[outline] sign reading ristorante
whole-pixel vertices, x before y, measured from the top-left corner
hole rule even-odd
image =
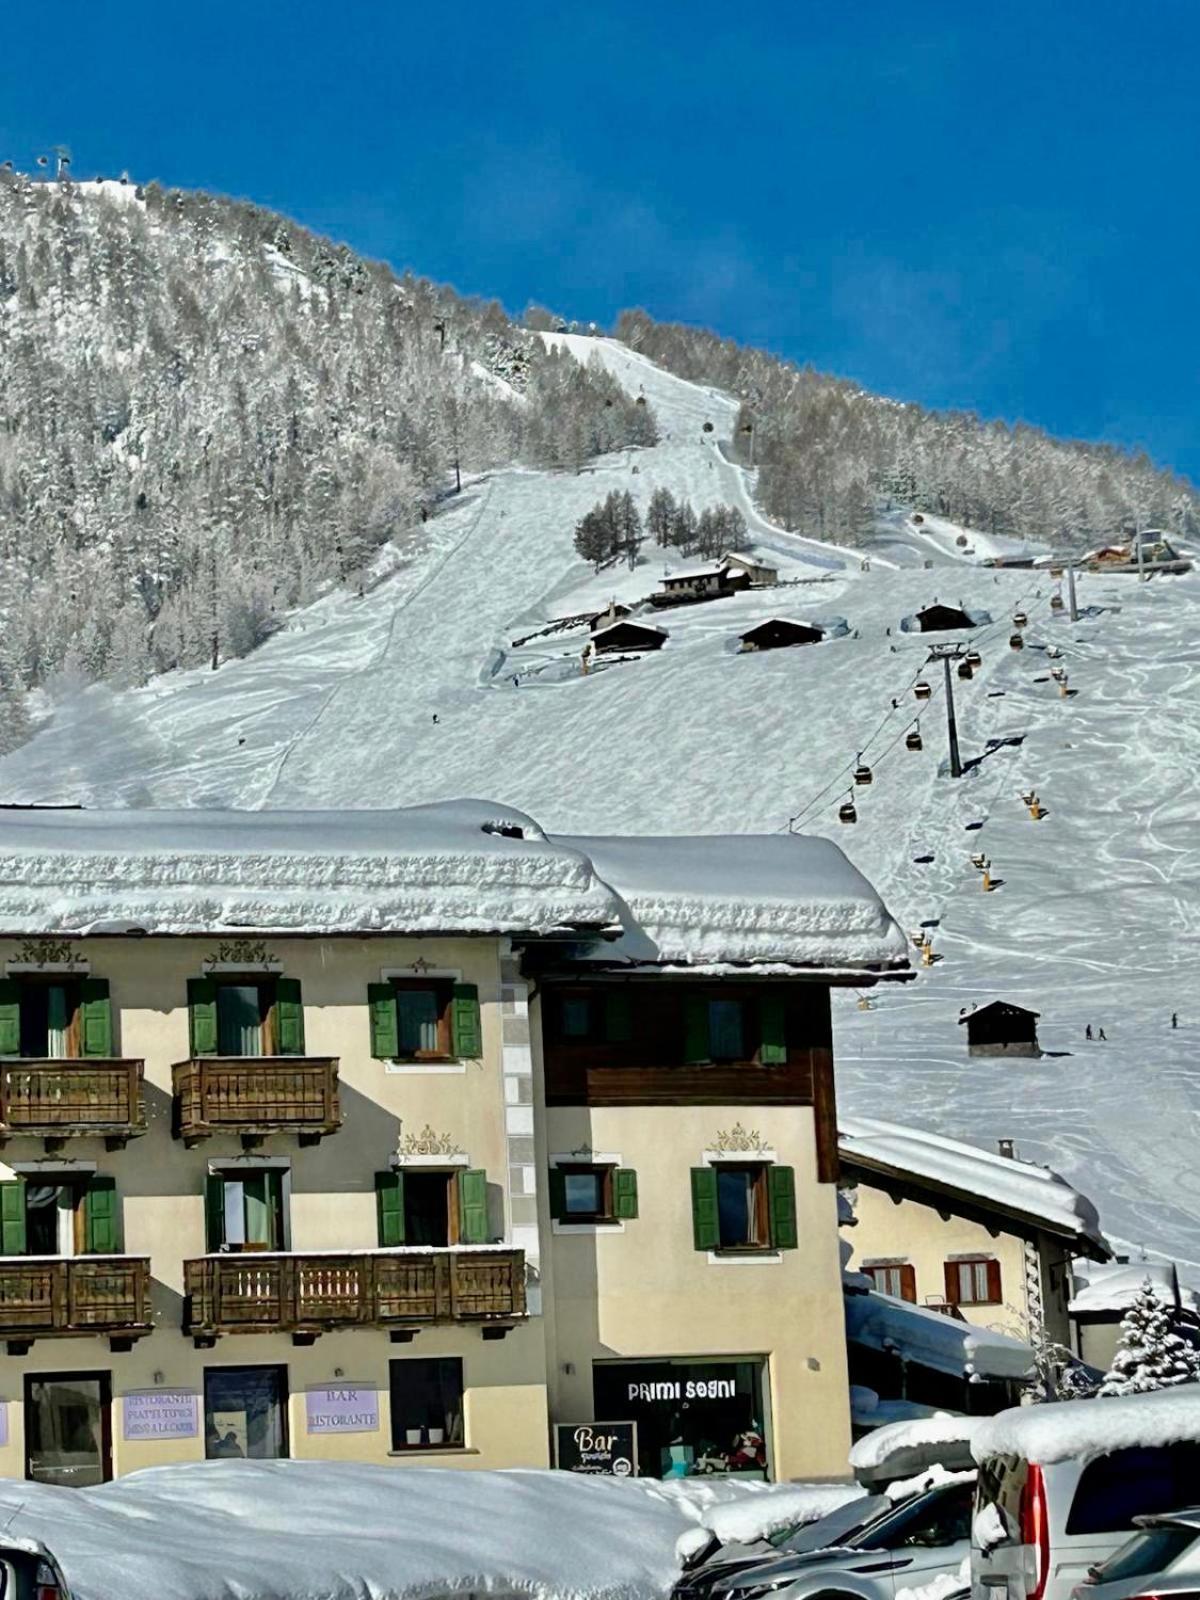
[[[632,1422],[595,1422],[583,1424],[556,1424],[556,1463],[559,1469],[579,1473],[627,1476],[636,1475],[636,1424]]]

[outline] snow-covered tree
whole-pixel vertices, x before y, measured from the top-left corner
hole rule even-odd
[[[1200,1353],[1178,1330],[1172,1308],[1157,1295],[1148,1277],[1122,1320],[1120,1340],[1111,1367],[1098,1391],[1100,1397],[1142,1393],[1200,1380]]]

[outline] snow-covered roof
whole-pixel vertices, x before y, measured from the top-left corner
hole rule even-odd
[[[961,1015],[957,1020],[960,1025],[977,1019],[989,1013],[997,1010],[1008,1013],[1018,1013],[1040,1019],[1040,1013],[1018,1005],[1012,1002],[995,1000],[987,1003]]]
[[[618,940],[594,951],[591,958],[612,965],[736,967],[745,964],[854,971],[909,971],[906,938],[873,888],[831,840],[778,833],[774,835],[702,835],[689,838],[637,837],[566,838],[559,841],[592,861],[598,875],[620,896],[623,933]]]
[[[719,576],[725,573],[727,569],[724,561],[668,573],[663,578],[663,583],[675,583],[698,578]]]
[[[587,858],[563,843],[549,841],[531,817],[510,808],[469,800],[391,810],[290,811],[0,810],[0,931],[19,934],[116,932],[189,933],[221,931],[331,933],[363,931],[505,933],[614,928],[618,904]]]
[[[918,1188],[927,1188],[942,1199],[959,1199],[974,1208],[997,1212],[1074,1241],[1089,1254],[1111,1254],[1100,1228],[1098,1213],[1092,1202],[1051,1169],[922,1130],[877,1119],[839,1116],[839,1145],[842,1163],[852,1170],[899,1179]]]
[[[866,1294],[851,1294],[844,1297],[848,1341],[880,1351],[894,1351],[916,1364],[957,1377],[1020,1381],[1029,1376],[1033,1363],[1032,1349],[1020,1340],[970,1324],[873,1290]]]
[[[1179,1293],[1176,1270],[1173,1264],[1142,1262],[1099,1263],[1089,1269],[1086,1280],[1077,1286],[1068,1307],[1070,1314],[1086,1316],[1125,1312],[1148,1281],[1157,1297],[1173,1307],[1179,1302]]]
[[[878,1401],[875,1407],[863,1407],[863,1421],[870,1426],[870,1415],[877,1414],[880,1425],[854,1444],[849,1455],[850,1466],[855,1472],[882,1475],[879,1470],[894,1468],[901,1473],[917,1470],[913,1462],[926,1466],[954,1455],[954,1447],[960,1446],[966,1454],[982,1419],[959,1415],[921,1405],[889,1422],[884,1406],[894,1407],[896,1402]]]
[[[979,1464],[995,1456],[1018,1456],[1028,1461],[1047,1464],[1071,1458],[1088,1459],[1120,1449],[1140,1447],[1151,1448],[1181,1442],[1200,1441],[1200,1384],[1188,1384],[1144,1394],[1100,1398],[1085,1402],[1071,1401],[1008,1409],[982,1421],[972,1443],[972,1453]]]
[[[665,640],[670,636],[666,630],[648,624],[622,617],[602,628],[594,630],[592,634],[593,641],[601,639],[606,634],[618,629],[632,629],[647,634],[655,635]]]
[[[758,622],[741,635],[742,639],[750,637],[766,628],[780,624],[818,632],[823,632],[823,625],[815,621],[801,620],[796,617],[769,617]]]
[[[735,565],[750,569],[768,571],[778,571],[777,567],[769,560],[749,552],[728,552],[721,555],[720,560],[721,565],[726,566]]]

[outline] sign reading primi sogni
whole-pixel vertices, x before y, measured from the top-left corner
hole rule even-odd
[[[636,1475],[636,1422],[594,1422],[585,1424],[556,1424],[556,1465],[561,1470],[590,1474]]]

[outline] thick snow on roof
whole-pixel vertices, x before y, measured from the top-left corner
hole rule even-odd
[[[372,1600],[421,1600],[453,1593],[520,1594],[531,1600],[663,1600],[679,1576],[681,1552],[704,1542],[705,1527],[724,1538],[756,1538],[776,1526],[817,1516],[861,1492],[856,1486],[748,1484],[730,1481],[677,1485],[557,1472],[392,1468],[347,1463],[235,1460],[154,1468],[93,1489],[66,1489],[30,1483],[0,1482],[0,1513],[12,1533],[40,1536],[55,1551],[75,1600],[296,1600],[300,1597],[370,1596]]]
[[[1032,1349],[1020,1340],[958,1321],[940,1313],[873,1291],[866,1294],[851,1294],[844,1297],[848,1341],[881,1351],[896,1351],[919,1365],[957,1377],[1019,1381],[1029,1376],[1033,1361]]]
[[[749,963],[844,969],[908,968],[906,939],[873,888],[830,840],[779,833],[774,835],[714,835],[689,838],[633,837],[567,838],[559,841],[592,860],[598,874],[621,898],[624,933],[616,943],[594,952],[605,962],[717,966]]]
[[[983,1204],[1026,1218],[1051,1231],[1085,1241],[1095,1248],[1108,1251],[1093,1202],[1048,1168],[922,1130],[872,1118],[847,1117],[839,1116],[839,1144],[843,1161],[897,1174],[920,1183],[924,1179],[941,1194],[957,1193]]]
[[[1188,1384],[1146,1394],[1052,1403],[1009,1409],[983,1420],[972,1442],[973,1455],[979,1464],[995,1456],[1016,1455],[1028,1461],[1047,1464],[1075,1457],[1087,1459],[1124,1448],[1161,1446],[1185,1441],[1200,1441],[1200,1384]]]
[[[1089,1268],[1086,1279],[1076,1289],[1068,1308],[1070,1313],[1085,1315],[1126,1310],[1148,1281],[1157,1297],[1173,1307],[1179,1299],[1176,1271],[1174,1265],[1141,1261],[1097,1264]]]
[[[396,810],[282,811],[0,811],[0,930],[18,933],[127,931],[186,933],[217,931],[331,932],[376,931],[546,932],[564,928],[611,926],[617,918],[616,902],[587,859],[563,844],[548,841],[532,818],[508,808],[470,800]],[[496,827],[519,830],[521,837],[504,836]]]
[[[983,1419],[923,1408],[918,1408],[923,1414],[877,1427],[853,1445],[849,1457],[850,1465],[856,1472],[877,1469],[902,1456],[907,1458],[917,1451],[935,1451],[939,1446],[971,1443]],[[880,1408],[889,1402],[878,1402]]]

